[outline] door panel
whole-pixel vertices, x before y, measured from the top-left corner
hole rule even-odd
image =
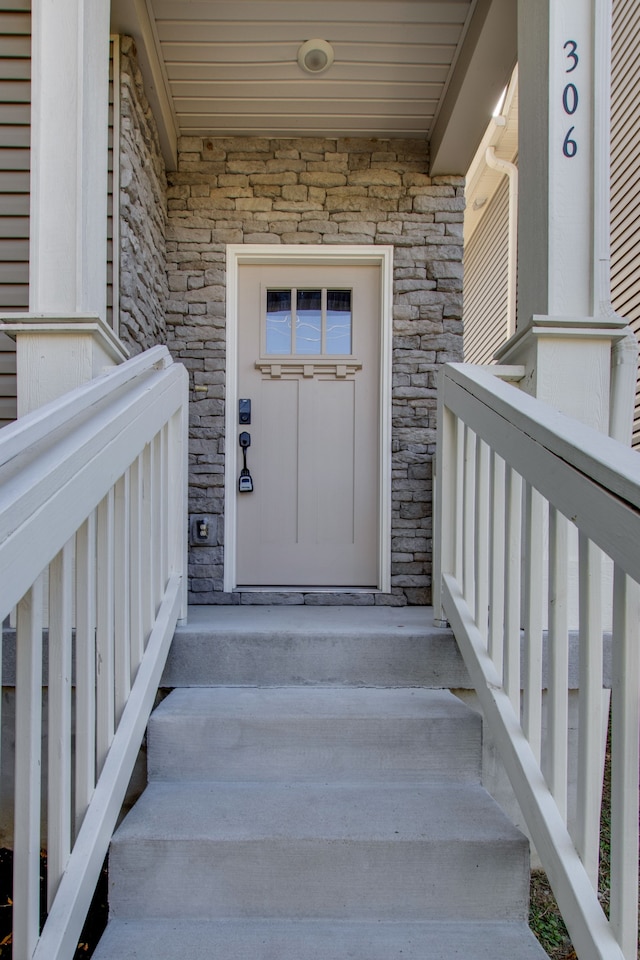
[[[248,496],[268,505],[268,509],[260,509],[259,513],[262,532],[262,542],[271,545],[278,543],[295,544],[298,539],[298,486],[297,482],[298,464],[298,450],[290,438],[298,436],[299,384],[297,380],[266,380],[259,384],[259,403],[254,405],[254,422],[261,427],[259,445],[255,440],[251,451],[253,460],[259,450],[269,451],[269,455],[260,457],[260,468],[254,475],[255,493]],[[243,497],[239,496],[239,510],[244,508]],[[283,477],[292,481],[284,484]]]
[[[252,424],[248,459],[255,487],[252,493],[237,494],[237,583],[243,586],[376,586],[378,581],[379,401],[380,330],[379,269],[375,266],[281,265],[241,265],[239,272],[239,397],[252,399]]]

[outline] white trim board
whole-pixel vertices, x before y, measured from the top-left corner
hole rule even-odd
[[[229,593],[236,589],[236,480],[238,473],[238,445],[227,441],[236,434],[238,399],[238,290],[239,268],[241,264],[266,264],[377,265],[380,269],[380,294],[381,310],[379,442],[380,458],[378,564],[378,590],[389,593],[391,588],[391,441],[393,245],[341,245],[339,249],[328,245],[306,245],[236,244],[227,246],[226,353],[225,453],[224,578],[224,590]],[[349,592],[338,587],[334,592]]]

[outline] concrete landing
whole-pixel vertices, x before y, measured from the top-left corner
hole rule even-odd
[[[395,687],[469,688],[469,678],[451,631],[434,626],[432,607],[266,606],[191,606],[187,623],[177,629],[162,680],[162,686],[260,685],[316,684]]]

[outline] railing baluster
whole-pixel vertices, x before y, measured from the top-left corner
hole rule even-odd
[[[489,450],[486,444],[478,438],[476,442],[476,469],[475,474],[476,488],[475,501],[475,552],[474,556],[475,578],[475,619],[479,630],[486,643],[488,636],[489,578]]]
[[[464,571],[464,552],[463,548],[464,538],[464,527],[461,507],[464,503],[465,465],[465,440],[466,432],[463,422],[456,418],[455,442],[456,446],[455,469],[455,509],[456,513],[455,534],[455,575],[458,582],[463,583]]]
[[[522,481],[520,475],[507,465],[505,476],[505,504],[506,508],[505,529],[505,552],[506,556],[504,634],[503,665],[505,690],[513,706],[516,716],[520,715],[520,639],[521,617],[521,541]]]
[[[579,690],[578,757],[578,795],[580,799],[576,813],[575,838],[576,847],[595,890],[597,884],[599,853],[599,830],[602,777],[602,755],[600,747],[602,740],[602,660],[603,652],[602,629],[602,556],[600,551],[584,534],[579,534]]]
[[[474,610],[475,600],[474,565],[475,556],[474,547],[475,508],[476,435],[472,431],[465,427],[464,468],[463,523],[463,591],[470,609]]]
[[[130,585],[130,479],[128,470],[117,482],[115,488],[114,519],[114,561],[115,565],[114,576],[115,653],[115,713],[116,725],[119,720],[131,688]]]
[[[452,573],[456,565],[456,555],[457,523],[455,493],[457,485],[457,420],[446,407],[440,404],[438,412],[438,449],[436,463],[436,479],[433,502],[437,505],[434,510],[433,576],[432,593],[434,619],[442,623],[446,622],[442,608],[442,573]],[[172,469],[172,484],[181,486],[183,482],[181,475],[184,469],[182,456],[176,463],[176,446],[180,435],[178,423],[172,420],[170,425],[172,442],[170,462]],[[174,551],[182,550],[182,544],[176,542],[177,530],[171,535],[174,542]]]
[[[76,763],[75,788],[75,829],[76,835],[80,828],[95,786],[96,676],[96,517],[93,511],[76,534],[76,692],[75,698],[76,710],[75,735]]]
[[[163,538],[161,521],[153,524],[152,537],[153,541],[151,574],[152,578],[152,618],[154,621],[157,612],[162,594],[162,544]],[[159,432],[154,438],[151,445],[152,451],[152,466],[151,507],[153,517],[159,520],[162,501],[162,474],[161,451],[161,436]]]
[[[100,773],[113,738],[114,730],[114,524],[114,494],[113,487],[99,505],[97,511],[97,660],[96,668],[97,676],[97,730],[96,739],[97,769]]]
[[[169,480],[168,457],[169,442],[168,437],[169,431],[168,424],[165,423],[159,436],[160,456],[160,511],[159,515],[161,536],[160,563],[160,596],[163,595],[169,572],[168,566],[169,540],[168,520],[169,512]]]
[[[15,780],[13,905],[13,955],[16,959],[31,958],[38,939],[40,906],[40,862],[42,673],[43,580],[40,576],[18,605],[16,631],[16,695]]]
[[[524,558],[524,585],[525,607],[524,630],[526,669],[526,681],[523,700],[523,729],[538,763],[540,763],[542,719],[542,645],[543,641],[542,620],[543,596],[543,537],[544,503],[539,493],[526,482],[525,487],[525,542],[527,546]]]
[[[134,679],[144,652],[144,620],[143,609],[144,603],[143,586],[144,578],[143,555],[143,481],[142,460],[139,456],[132,464],[130,470],[130,526],[131,534],[130,557],[131,649],[131,678]]]
[[[614,571],[612,695],[611,826],[611,923],[626,960],[636,960],[638,925],[638,842],[639,838],[638,815],[638,755],[640,748],[640,714],[638,692],[640,669],[640,588],[616,564]]]
[[[140,459],[142,474],[142,577],[141,585],[142,589],[143,642],[145,649],[155,615],[152,569],[156,537],[154,529],[152,506],[153,500],[153,491],[152,449],[151,444],[146,444]]]
[[[547,781],[563,818],[566,822],[567,814],[568,713],[568,654],[569,646],[567,601],[568,587],[568,521],[554,507],[549,507],[549,586],[548,609],[548,698],[547,702],[548,746],[544,759],[544,770]]]
[[[47,903],[50,908],[69,857],[71,845],[71,726],[72,618],[72,591],[73,549],[70,541],[53,560],[49,568],[49,672],[48,695],[48,760]]]
[[[490,461],[490,482],[491,504],[490,537],[490,594],[488,651],[499,676],[502,677],[503,667],[503,647],[505,600],[505,463],[492,449]]]

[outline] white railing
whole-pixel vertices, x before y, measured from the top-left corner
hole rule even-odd
[[[452,364],[443,369],[440,382],[434,594],[434,613],[450,621],[532,838],[547,873],[580,960],[636,960],[638,921],[638,815],[640,614],[640,455],[567,417],[475,366]],[[609,920],[602,910],[597,893],[602,767],[602,732],[607,702],[604,696],[602,601],[612,607],[611,728],[611,864]],[[579,594],[579,677],[576,819],[567,827],[569,604],[572,535],[576,529]],[[548,673],[545,736],[543,732],[543,666]],[[604,564],[613,565],[612,586],[601,574]]]
[[[143,736],[177,619],[186,616],[186,565],[187,375],[183,367],[172,362],[165,347],[156,347],[2,429],[0,441],[0,623],[16,608],[16,689],[13,938],[13,960],[64,960],[73,956]],[[40,849],[46,846],[48,854],[48,917],[41,934],[39,928]],[[47,686],[48,775],[42,783],[42,685]],[[48,626],[48,673],[43,677],[43,628]],[[41,834],[41,789],[47,798],[46,839]]]

